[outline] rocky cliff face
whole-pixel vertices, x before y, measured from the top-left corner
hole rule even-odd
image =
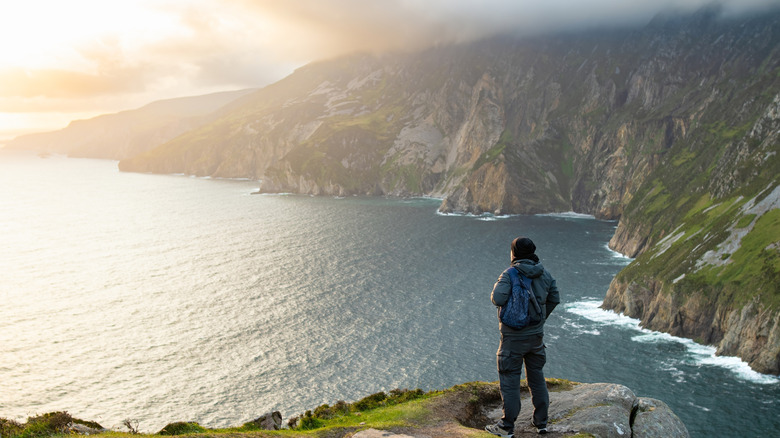
[[[759,372],[780,374],[780,313],[777,308],[780,297],[780,188],[775,181],[756,197],[748,200],[736,194],[722,203],[704,203],[702,197],[695,201],[702,211],[682,210],[690,217],[656,243],[647,245],[648,249],[614,278],[602,306],[642,320],[644,327],[718,346],[717,354],[740,356]]]
[[[686,19],[659,19],[642,29],[520,40],[504,38],[404,55],[359,56],[308,65],[289,77],[238,102],[217,122],[190,132],[154,150],[121,162],[122,170],[253,178],[262,179],[262,190],[334,195],[359,194],[429,195],[447,198],[441,209],[469,212],[531,213],[574,210],[616,220],[642,183],[669,156],[671,147],[708,129],[699,122],[708,118],[722,120],[724,133],[730,133],[735,113],[766,103],[766,98],[745,90],[746,83],[775,82],[777,16],[729,21],[719,20],[716,11],[706,10]]]
[[[663,167],[656,170],[626,206],[610,246],[638,258],[614,279],[603,306],[641,319],[645,326],[718,346],[718,354],[742,356],[757,371],[780,374],[780,159],[780,96],[778,92],[777,59],[770,57],[760,71],[773,64],[773,74],[762,80],[759,75],[744,83],[746,100],[735,101],[736,90],[713,89],[709,98],[699,104],[695,121],[681,124],[683,135],[672,147]],[[767,29],[755,28],[753,37],[773,37],[772,53],[778,52],[777,24]],[[719,70],[735,76],[744,66],[740,63]],[[718,99],[727,90],[728,99]]]

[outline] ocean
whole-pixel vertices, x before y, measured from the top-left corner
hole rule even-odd
[[[258,182],[118,172],[116,161],[48,157],[0,150],[0,416],[23,421],[29,416],[59,410],[121,430],[123,419],[136,419],[142,432],[155,432],[172,421],[196,421],[206,427],[238,426],[274,409],[287,419],[324,403],[356,400],[374,392],[399,388],[443,389],[468,381],[496,381],[495,354],[499,342],[495,309],[488,299],[493,283],[509,262],[509,242],[520,234],[534,239],[541,262],[556,277],[563,301],[546,323],[547,376],[583,382],[613,382],[629,386],[638,396],[662,399],[684,421],[692,436],[774,435],[780,428],[780,378],[756,373],[738,358],[714,356],[714,348],[642,328],[636,320],[598,308],[615,273],[632,261],[606,248],[617,224],[574,213],[536,216],[444,215],[437,213],[438,200],[357,197],[339,198],[292,195],[254,195]]]

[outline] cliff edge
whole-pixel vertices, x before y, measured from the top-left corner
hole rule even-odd
[[[373,394],[353,403],[339,401],[331,405],[322,405],[288,421],[288,426],[296,436],[371,438],[390,437],[444,438],[493,437],[483,429],[501,416],[501,399],[497,383],[471,382],[442,391],[398,390]],[[661,401],[637,396],[626,386],[605,383],[583,384],[557,379],[547,379],[551,402],[548,427],[550,437],[649,438],[688,438],[689,434],[683,422]],[[61,434],[81,434],[117,437],[118,433],[105,430],[99,424],[75,419],[64,411],[30,418],[26,425],[0,418],[0,435],[9,438],[36,436],[40,437]],[[167,425],[154,436],[182,435],[232,438],[278,436],[283,427],[281,414],[273,411],[239,427],[223,429],[207,429],[194,422],[175,422]],[[516,423],[515,436],[539,436],[531,423],[531,405],[527,387],[523,381],[523,408]],[[138,436],[137,423],[125,420],[130,436]]]

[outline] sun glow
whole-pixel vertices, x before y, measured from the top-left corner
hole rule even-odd
[[[158,57],[176,53],[179,43],[193,37],[192,23],[187,21],[191,12],[211,8],[210,0],[193,0],[185,3],[180,0],[129,0],[115,1],[93,0],[27,0],[0,3],[0,142],[28,132],[64,128],[71,120],[94,117],[99,114],[141,105],[155,99],[141,94],[135,101],[127,99],[130,94],[153,90],[153,80],[162,75],[146,71],[162,64]],[[155,54],[149,47],[163,48]],[[154,77],[141,77],[142,73]]]
[[[0,69],[13,67],[27,69],[48,68],[71,69],[83,69],[89,66],[90,49],[109,42],[127,50],[132,50],[152,39],[156,40],[181,29],[174,15],[166,13],[163,2],[156,2],[157,7],[153,7],[151,2],[137,1],[121,2],[94,0],[73,0],[65,2],[57,0],[27,0],[23,2],[5,2],[0,8],[0,39],[3,43],[0,59]]]

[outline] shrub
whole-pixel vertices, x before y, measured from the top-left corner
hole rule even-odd
[[[15,436],[22,438],[29,438],[42,437],[62,433],[66,433],[70,424],[72,423],[73,419],[66,411],[57,411],[33,417],[29,417],[27,422],[24,426],[22,431]]]
[[[12,437],[17,435],[23,430],[23,426],[19,423],[13,420],[6,419],[4,418],[0,418],[0,436],[5,437]]]
[[[298,421],[297,428],[301,430],[306,430],[315,429],[321,426],[323,424],[320,420],[313,416],[312,411],[308,410]]]
[[[418,388],[414,390],[402,389],[395,389],[390,391],[390,396],[388,402],[390,404],[394,404],[401,403],[413,400],[420,398],[425,395],[424,391]]]
[[[350,410],[350,405],[344,401],[340,400],[332,407],[327,404],[322,405],[316,408],[313,413],[313,416],[318,418],[325,419],[331,419],[338,416],[342,416],[348,414]]]
[[[363,411],[373,409],[382,406],[382,402],[387,399],[387,394],[382,391],[365,397],[359,400],[352,405],[356,411]]]
[[[195,422],[175,422],[167,425],[161,430],[157,433],[160,435],[179,435],[191,433],[199,433],[204,432],[207,430]]]

